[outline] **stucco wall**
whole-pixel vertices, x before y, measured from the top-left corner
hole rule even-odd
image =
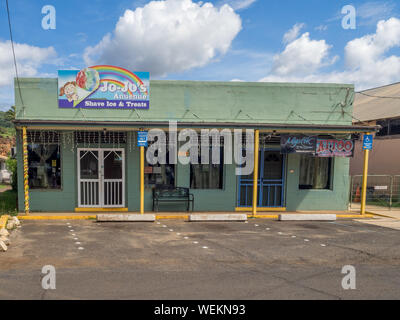
[[[400,137],[394,137],[392,138],[375,138],[373,144],[373,149],[370,153],[369,160],[369,168],[368,173],[371,175],[400,175]],[[364,164],[362,145],[362,141],[356,141],[354,156],[351,160],[350,169],[350,175],[362,175],[363,171],[363,162]]]
[[[293,124],[304,123],[304,119],[313,124],[352,124],[352,94],[354,90],[353,85],[328,84],[257,83],[235,82],[157,81],[151,81],[150,88],[150,110],[134,110],[84,109],[64,109],[58,108],[57,79],[47,78],[20,78],[23,97],[25,105],[23,109],[20,101],[19,94],[15,94],[16,106],[16,119],[58,120],[107,121],[157,121],[176,120],[180,121],[201,122],[207,121],[216,122],[292,123]],[[342,113],[338,104],[347,101],[345,108],[346,113]]]

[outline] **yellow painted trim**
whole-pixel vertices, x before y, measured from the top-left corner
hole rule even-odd
[[[187,215],[156,215],[156,220],[163,219],[183,219],[188,220],[189,218],[189,216]]]
[[[373,216],[376,216],[388,218],[400,220],[400,219],[395,217],[382,214],[374,213],[375,212],[366,211],[366,214],[369,214]]]
[[[89,208],[79,207],[74,209],[75,212],[127,212],[128,210],[129,209],[125,207],[123,208]]]
[[[363,176],[362,181],[361,200],[361,208],[360,213],[363,215],[365,215],[366,207],[366,199],[367,185],[368,171],[369,151],[370,150],[364,150],[364,157]]]
[[[257,203],[258,183],[258,176],[259,156],[259,130],[255,130],[254,141],[254,158],[253,179],[253,191],[252,208],[252,212],[253,216],[255,216],[257,212]]]
[[[27,131],[26,127],[23,127],[22,130],[23,150],[23,168],[24,176],[23,174],[24,192],[24,208],[25,214],[29,214],[30,209],[29,204],[29,180],[28,159],[28,148],[27,135]]]
[[[286,207],[273,208],[271,207],[257,207],[257,212],[284,212],[286,211]],[[236,207],[235,210],[237,212],[250,212],[252,211],[252,207]]]
[[[247,217],[250,218],[260,218],[273,219],[277,219],[280,217],[277,215],[268,215],[258,214],[254,216],[252,214],[248,214]]]
[[[360,214],[356,215],[346,214],[336,214],[337,218],[372,218],[373,216],[374,215],[366,214],[362,215]]]
[[[0,229],[5,228],[6,228],[7,222],[9,218],[9,215],[2,215],[0,218]]]
[[[140,213],[143,214],[144,214],[144,148],[142,145],[140,148]]]
[[[69,215],[61,216],[57,215],[49,216],[33,216],[35,215],[24,216],[22,215],[17,217],[21,220],[81,220],[92,219],[96,219],[96,215]]]

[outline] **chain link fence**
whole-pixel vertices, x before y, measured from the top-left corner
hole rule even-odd
[[[366,206],[372,207],[371,206],[390,209],[395,207],[400,208],[400,175],[368,175],[366,198]],[[360,205],[361,199],[362,179],[362,175],[356,175],[351,177],[351,187],[350,198],[351,208],[356,208]]]

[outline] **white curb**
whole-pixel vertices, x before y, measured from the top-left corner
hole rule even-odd
[[[247,221],[247,214],[192,214],[190,215],[189,216],[189,221],[193,222],[208,221]]]
[[[336,214],[280,214],[279,216],[279,220],[282,221],[335,221],[337,218]]]
[[[97,221],[102,222],[108,222],[106,221],[115,222],[154,222],[155,220],[155,215],[153,214],[98,214],[97,217]]]

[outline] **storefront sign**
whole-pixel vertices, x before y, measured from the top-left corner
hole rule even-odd
[[[293,136],[284,135],[282,136],[281,137],[281,152],[282,154],[291,153],[315,153],[316,145],[316,137],[310,136],[299,135]]]
[[[372,150],[373,140],[373,135],[369,134],[370,135],[365,134],[367,135],[364,135],[363,142],[363,150]]]
[[[138,131],[137,136],[137,146],[140,147],[147,147],[148,145],[148,132],[146,131]]]
[[[354,140],[330,139],[317,139],[316,152],[316,157],[352,157],[354,148]]]
[[[148,167],[144,167],[144,172],[145,174],[149,174],[153,173],[153,167],[147,166]]]
[[[82,70],[58,70],[58,94],[59,108],[86,108],[109,109],[149,109],[149,96],[150,84],[148,72],[132,72],[122,68],[108,65],[101,65],[86,68]]]

